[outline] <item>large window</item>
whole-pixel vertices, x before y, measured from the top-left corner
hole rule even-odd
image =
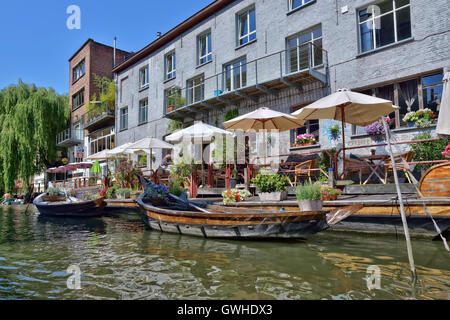
[[[288,72],[295,72],[309,68],[309,66],[316,67],[323,64],[322,37],[322,30],[320,26],[316,28],[287,39],[288,51]]]
[[[359,11],[360,48],[360,52],[365,52],[410,38],[412,34],[411,31],[410,0],[388,0],[368,7]]]
[[[193,104],[193,103],[202,101],[204,98],[204,79],[203,75],[198,77],[191,79],[187,81],[187,103],[188,105]]]
[[[289,9],[292,10],[293,10],[302,6],[308,3],[314,1],[312,0],[289,0]]]
[[[175,51],[173,51],[165,56],[165,68],[166,72],[165,77],[166,80],[172,79],[176,77],[176,56]]]
[[[89,154],[92,155],[107,149],[111,150],[115,148],[115,132],[114,127],[110,127],[93,133],[89,136],[89,143],[90,149]]]
[[[177,86],[175,86],[168,89],[166,89],[164,94],[165,96],[165,104],[166,108],[175,109],[182,107],[186,105],[186,101],[185,97],[182,96],[182,89]]]
[[[443,90],[443,74],[439,72],[439,74],[423,77],[422,80],[424,108],[429,108],[435,113],[439,112]]]
[[[144,99],[139,102],[139,124],[142,124],[148,122],[148,98]]]
[[[252,8],[238,15],[238,46],[243,45],[257,39],[256,38],[256,15],[255,8]]]
[[[120,131],[128,129],[128,107],[125,107],[120,109]]]
[[[139,72],[139,85],[141,89],[147,87],[149,84],[149,67],[147,66],[145,67],[140,69]]]
[[[82,106],[84,105],[84,88],[72,96],[72,108],[73,110],[77,109]]]
[[[228,64],[224,66],[224,91],[230,91],[238,89],[247,85],[247,62],[245,58],[238,61]]]
[[[83,60],[74,68],[73,68],[72,72],[73,78],[73,82],[75,82],[85,74],[85,60]]]
[[[198,36],[198,65],[201,65],[206,63],[212,61],[212,49],[211,36],[211,32]]]

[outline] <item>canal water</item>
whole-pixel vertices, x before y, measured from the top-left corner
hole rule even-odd
[[[384,236],[366,236],[328,232],[315,235],[305,241],[279,242],[251,242],[214,240],[168,234],[147,230],[138,215],[118,214],[87,220],[72,220],[40,217],[32,205],[26,213],[24,207],[0,207],[0,299],[450,299],[450,254],[445,249],[442,243],[423,240],[413,240],[413,247],[419,278],[418,283],[412,287],[404,239]],[[81,290],[68,289],[67,281],[72,274],[67,273],[69,265],[81,270]],[[380,273],[380,286],[376,289],[376,281],[370,278],[371,290],[368,289],[367,270],[370,266],[378,266]]]

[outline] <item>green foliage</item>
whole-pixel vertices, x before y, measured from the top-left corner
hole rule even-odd
[[[172,134],[173,133],[182,128],[182,122],[175,120],[170,120],[168,126],[168,132]]]
[[[54,165],[56,158],[56,135],[66,129],[70,113],[67,96],[56,94],[53,89],[38,88],[34,85],[28,85],[19,80],[18,85],[12,85],[0,91],[0,191],[7,190],[12,190],[18,177],[23,180],[26,189],[29,185],[31,177]]]
[[[170,193],[178,197],[182,195],[185,191],[185,189],[181,187],[181,183],[178,181],[174,181],[169,184],[169,187]]]
[[[118,184],[114,184],[112,187],[108,188],[106,195],[107,199],[113,199],[115,195],[117,190],[120,189],[120,185]]]
[[[123,196],[131,193],[133,191],[129,188],[120,188],[116,190],[116,194],[119,195]]]
[[[89,103],[87,112],[94,112],[99,115],[108,110],[114,110],[115,106],[116,88],[114,80],[110,79],[106,77],[101,77],[95,74],[94,73],[94,78],[93,82],[99,93],[100,94],[94,93],[92,100],[95,101],[100,101],[101,105],[93,103]]]
[[[148,156],[144,155],[140,158],[139,163],[141,165],[146,165],[147,163],[147,157]]]
[[[415,143],[411,144],[411,150],[415,152],[413,160],[417,162],[423,161],[444,160],[444,155],[443,157],[442,152],[446,147],[450,140],[445,140],[434,141]],[[433,138],[430,132],[426,132],[415,136],[413,140],[425,140]],[[430,168],[436,164],[418,164],[416,166],[418,170],[426,170]]]
[[[277,174],[268,174],[264,172],[260,172],[256,177],[252,179],[252,182],[256,184],[258,188],[259,192],[265,193],[278,192],[284,192],[290,184],[288,177]]]
[[[131,162],[123,161],[125,162],[121,162],[118,168],[115,173],[115,179],[119,185],[123,188],[137,189],[139,187],[140,183],[138,179],[137,178],[136,174],[142,174],[140,170],[135,167]]]
[[[335,150],[337,149],[331,149],[329,150],[324,150],[320,155],[319,162],[318,164],[319,168],[328,173],[328,169],[332,167],[332,159],[335,155],[337,151]],[[328,179],[321,171],[320,174],[319,181],[324,182],[328,181]]]
[[[180,185],[180,186],[186,183],[188,183],[191,176],[191,170],[192,170],[190,165],[186,164],[182,161],[181,161],[170,168],[170,172],[169,181],[171,183]]]
[[[303,185],[299,185],[296,190],[296,196],[298,200],[321,200],[322,196],[322,186],[319,184],[306,183]]]
[[[50,196],[58,196],[60,193],[60,189],[58,188],[48,188],[47,190],[47,194]]]
[[[229,111],[225,114],[224,119],[225,122],[233,119],[239,116],[239,111],[238,109],[234,109]]]

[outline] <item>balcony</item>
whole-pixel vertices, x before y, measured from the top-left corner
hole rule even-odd
[[[114,124],[115,114],[114,108],[109,108],[102,105],[98,105],[95,109],[91,111],[86,114],[86,120],[84,126],[85,129],[91,132],[106,126]]]
[[[56,139],[56,143],[58,147],[62,147],[66,148],[85,143],[84,142],[84,130],[78,129],[68,129],[58,134]]]
[[[204,114],[212,110],[217,110],[245,99],[257,104],[260,96],[269,94],[275,96],[279,95],[280,90],[291,87],[302,92],[304,85],[320,82],[324,87],[328,82],[328,56],[327,51],[311,43],[307,43],[292,48],[232,67],[226,71],[205,79],[190,87],[183,88],[175,87],[165,94],[165,117],[170,119],[181,120],[187,117],[193,117],[197,114]]]

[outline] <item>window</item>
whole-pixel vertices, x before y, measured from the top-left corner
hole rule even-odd
[[[319,139],[319,120],[308,120],[303,127],[295,129],[294,132],[294,143],[295,141],[297,136],[301,134],[314,134],[316,137],[316,141],[320,140]],[[318,143],[317,141],[316,144]]]
[[[147,87],[148,87],[149,83],[149,67],[147,66],[145,67],[140,69],[139,74],[139,84],[141,89]]]
[[[110,128],[103,129],[94,133],[92,133],[89,137],[89,144],[90,150],[89,154],[92,155],[107,149],[111,150],[115,148],[115,131],[114,127],[110,127]]]
[[[256,39],[256,17],[255,8],[251,9],[238,15],[238,45],[240,46],[250,42]]]
[[[443,74],[439,72],[439,74],[428,76],[422,78],[423,94],[423,107],[431,109],[435,113],[439,112],[440,105],[443,91]]]
[[[77,109],[82,106],[84,105],[84,88],[72,96],[72,108],[73,110]]]
[[[323,64],[322,37],[322,33],[321,26],[317,28],[303,33],[299,35],[289,38],[287,42],[288,50],[288,72],[291,73],[310,68],[310,66],[315,67],[319,66]]]
[[[247,86],[247,63],[245,58],[236,62],[228,64],[224,66],[224,91],[230,91],[235,90]]]
[[[187,81],[187,97],[188,105],[201,101],[204,99],[204,79],[203,75]]]
[[[165,77],[167,81],[176,77],[176,58],[175,51],[172,52],[166,55],[165,60],[165,67],[166,73]]]
[[[365,52],[410,38],[412,34],[411,31],[410,0],[387,0],[359,11],[360,52]]]
[[[120,131],[128,129],[128,107],[123,107],[125,108],[120,109]]]
[[[139,124],[142,124],[147,122],[148,120],[148,100],[147,98],[142,100],[139,103]]]
[[[72,71],[73,77],[73,82],[75,82],[83,76],[84,76],[85,72],[85,60],[82,60],[75,68],[74,67]]]
[[[211,33],[209,32],[207,33],[202,35],[198,37],[198,57],[199,55],[198,65],[201,65],[206,63],[212,61],[212,52]]]
[[[178,108],[186,105],[186,101],[185,97],[182,96],[182,92],[181,88],[175,86],[165,90],[165,104],[167,108],[171,108],[176,109]]]
[[[308,3],[314,1],[312,0],[289,0],[289,9],[292,10],[293,10],[302,6]]]

